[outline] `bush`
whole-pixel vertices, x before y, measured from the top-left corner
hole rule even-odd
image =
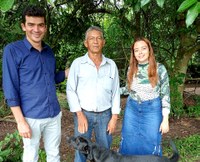
[[[189,117],[200,117],[200,96],[196,95],[194,96],[193,97],[193,98],[196,104],[192,106],[188,106],[186,109],[186,112]]]
[[[4,95],[3,96],[3,91],[0,91],[0,118],[7,116],[11,114],[11,112],[10,108],[8,108],[5,102]]]
[[[20,135],[19,135],[17,131],[13,132],[15,133],[10,134],[8,133],[4,139],[4,140],[0,142],[0,162],[10,162],[23,161],[21,160],[22,158],[23,148],[22,139]],[[42,162],[46,161],[46,154],[44,150],[45,149],[39,149],[39,161],[37,162]]]
[[[7,161],[12,162],[21,161],[21,156],[23,151],[22,148],[23,148],[22,145],[22,140],[17,131],[16,131],[12,134],[7,134],[3,141],[0,142],[0,162]]]
[[[183,115],[184,115],[183,103],[183,99],[182,95],[178,90],[177,88],[181,85],[183,84],[182,79],[184,76],[183,74],[179,74],[175,76],[171,76],[170,81],[170,93],[171,97],[170,95],[171,101],[171,113],[170,113],[171,115],[176,117],[179,118]]]

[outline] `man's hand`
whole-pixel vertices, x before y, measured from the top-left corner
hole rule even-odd
[[[113,114],[111,120],[109,121],[107,130],[109,134],[113,134],[115,131],[118,118],[118,114]]]
[[[27,122],[25,121],[17,123],[17,127],[19,132],[19,135],[25,138],[31,138],[32,136],[32,132]]]
[[[68,69],[65,69],[65,78],[68,78],[70,68],[66,68]]]
[[[32,136],[32,132],[28,123],[27,123],[25,118],[22,113],[20,106],[14,106],[16,107],[11,107],[11,110],[14,116],[17,123],[17,127],[18,129],[19,135],[25,138],[31,138]]]
[[[82,111],[78,111],[80,112],[76,112],[78,120],[78,131],[81,133],[86,133],[88,130],[88,123],[87,119],[85,115]]]

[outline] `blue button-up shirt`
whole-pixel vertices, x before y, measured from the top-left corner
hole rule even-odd
[[[65,79],[65,75],[64,71],[55,73],[56,65],[55,58],[53,52],[49,46],[43,43],[43,48],[41,52],[37,50],[30,44],[25,37],[24,40],[18,41],[7,45],[4,50],[3,59],[3,85],[4,93],[8,106],[12,107],[15,106],[20,106],[23,114],[25,117],[37,119],[53,117],[59,114],[60,108],[56,94],[56,88],[55,84],[60,82]]]

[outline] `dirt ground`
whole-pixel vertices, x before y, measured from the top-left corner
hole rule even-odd
[[[200,134],[200,118],[182,118],[180,119],[170,119],[170,131],[166,134],[163,136],[163,140],[167,140],[171,138],[179,138],[186,137],[193,134]],[[73,121],[72,114],[68,111],[64,110],[66,111],[63,111],[63,121],[62,128],[63,132],[62,137],[63,135],[63,141],[61,145],[61,149],[62,159],[65,160],[66,160],[66,158],[69,154],[73,155],[73,150],[67,146],[65,141],[67,135],[68,136],[73,135]],[[121,127],[122,119],[119,119],[116,132],[115,132],[114,136],[119,136],[121,131]]]
[[[200,133],[200,118],[190,118],[172,119],[171,117],[170,122],[170,132],[163,136],[163,140],[166,140],[170,138],[179,138],[188,136],[194,134]],[[71,157],[73,157],[74,151],[74,150],[69,147],[66,143],[66,137],[68,136],[72,136],[73,134],[73,117],[72,113],[65,109],[61,111],[63,112],[62,122],[62,139],[60,151],[61,151],[61,161],[68,162],[70,162],[68,158]],[[12,122],[5,122],[0,121],[0,140],[2,140],[5,136],[7,133],[11,133],[15,131],[16,129],[16,123]],[[116,132],[115,132],[114,136],[118,136],[120,135],[122,119],[119,119]],[[126,99],[124,98],[121,103],[123,108],[126,100]]]

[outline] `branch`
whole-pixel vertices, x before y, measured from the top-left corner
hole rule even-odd
[[[199,49],[200,51],[200,43],[196,43],[188,50],[187,51],[188,53],[192,53],[192,54],[198,51]]]
[[[110,10],[108,10],[104,8],[100,8],[100,9],[89,10],[88,12],[88,16],[89,14],[98,13],[105,13],[110,14],[114,13]]]
[[[0,118],[0,122],[11,122],[16,123],[15,119],[14,119],[13,115],[10,115],[3,118]]]
[[[12,119],[8,119],[0,118],[0,122],[10,122],[15,123],[17,122],[13,119],[12,121]]]

